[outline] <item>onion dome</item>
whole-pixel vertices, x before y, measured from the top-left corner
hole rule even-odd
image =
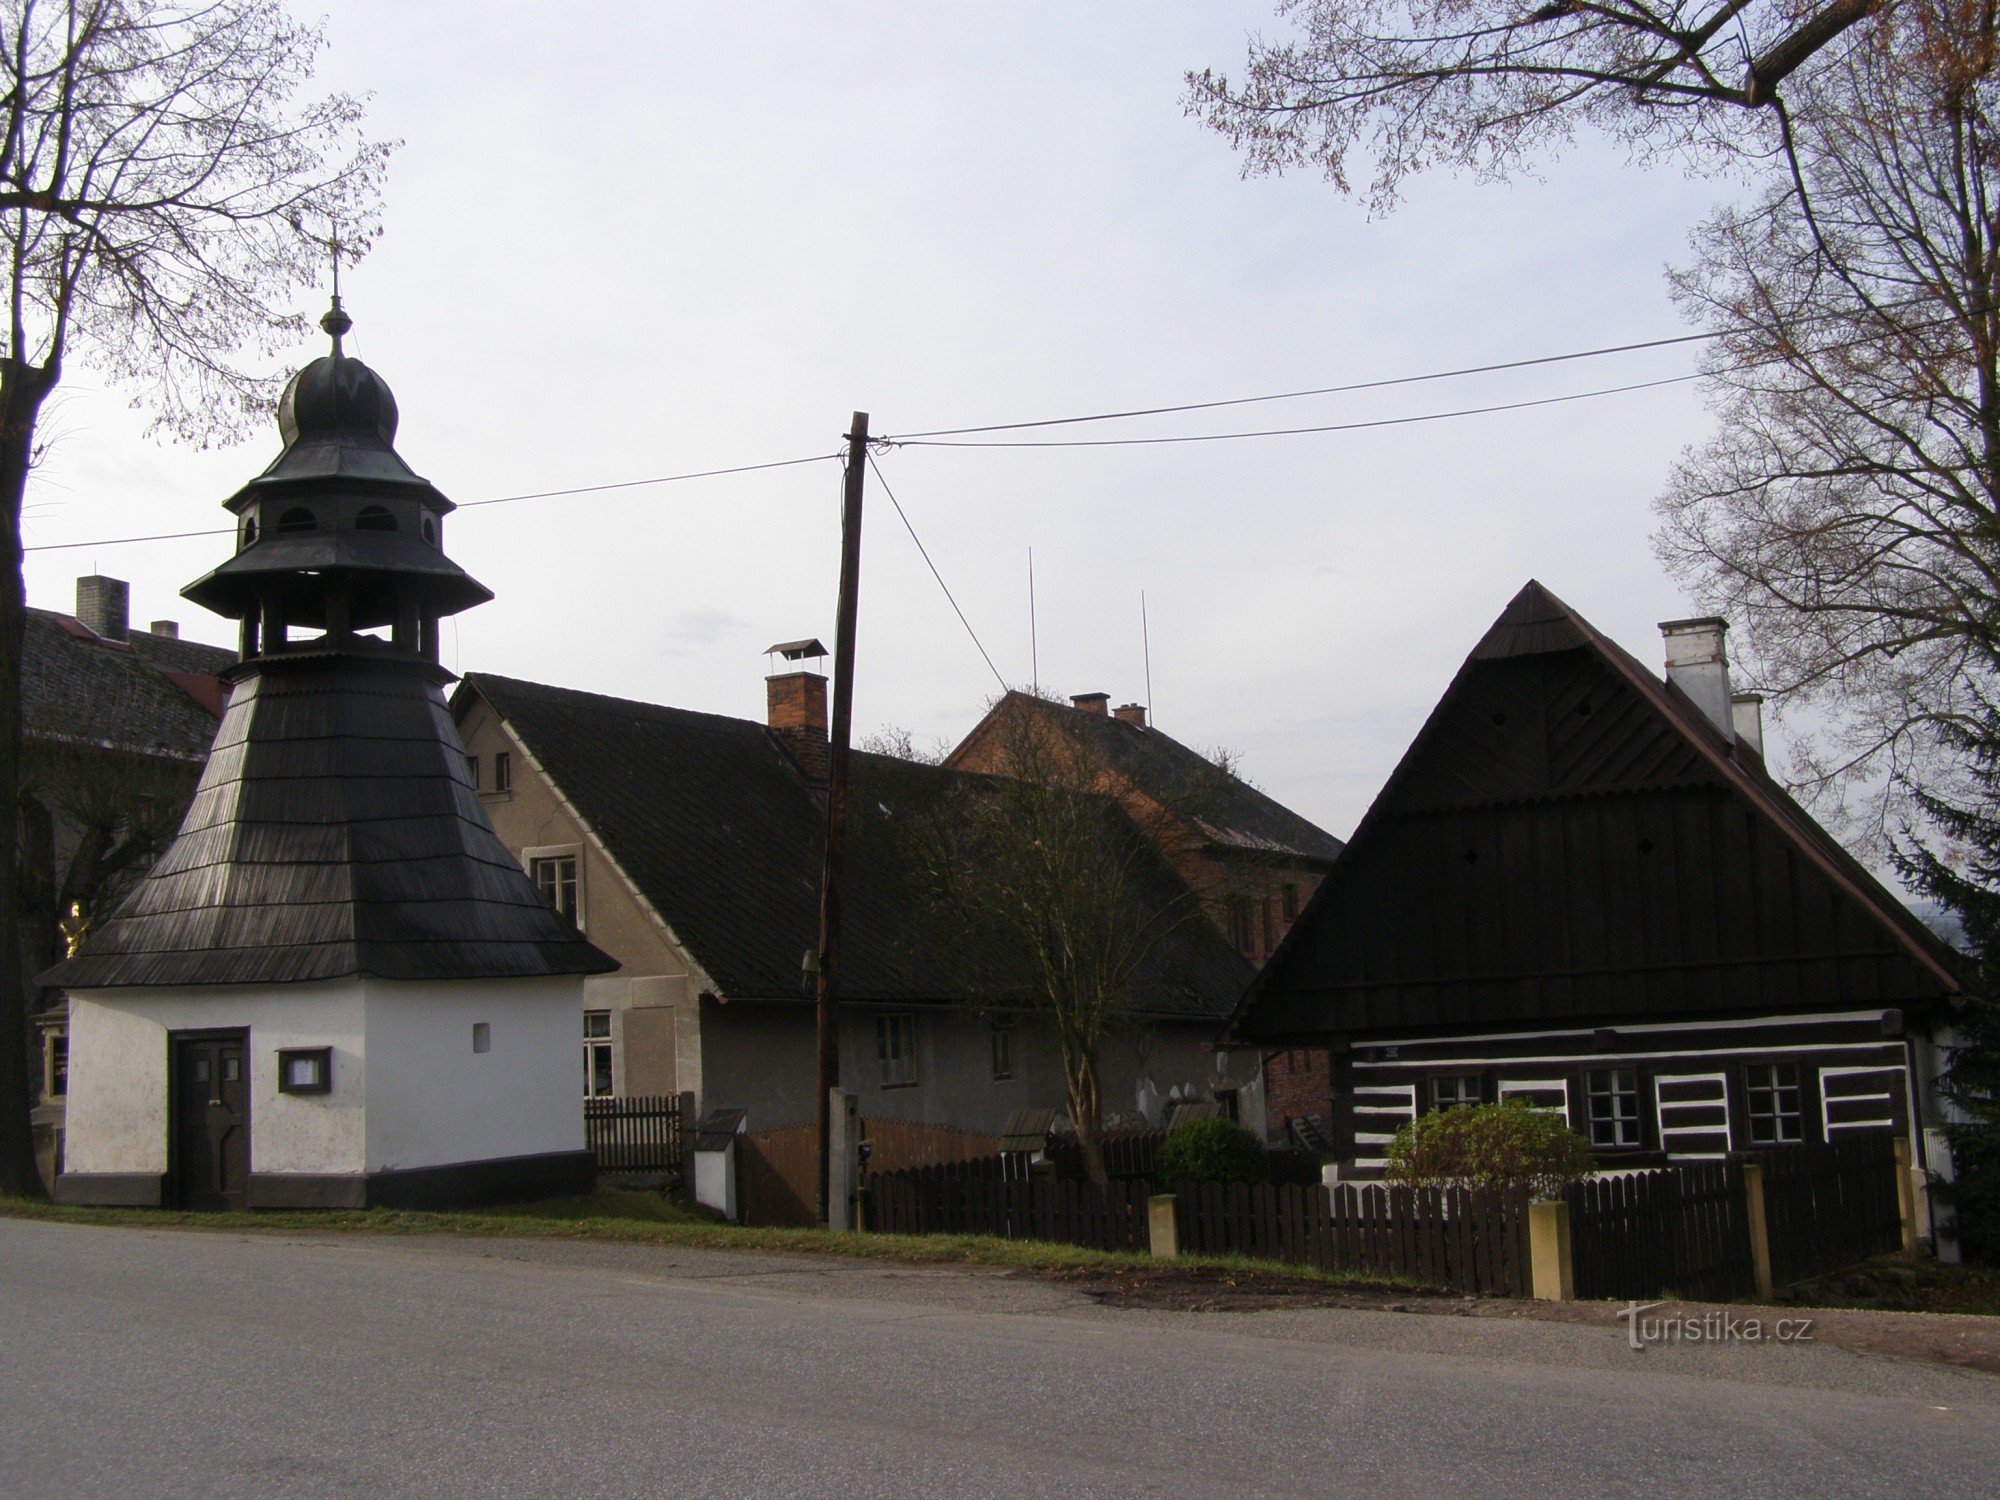
[[[363,362],[345,355],[341,340],[353,323],[336,298],[320,324],[332,338],[332,351],[297,371],[276,409],[283,448],[268,468],[225,503],[238,518],[236,555],[182,592],[193,602],[243,623],[243,657],[284,649],[375,649],[384,643],[367,632],[390,627],[389,645],[436,660],[436,621],[491,599],[491,593],[450,560],[442,550],[442,525],[454,504],[404,461],[394,448],[399,409],[386,381]],[[292,630],[318,633],[294,640]]]

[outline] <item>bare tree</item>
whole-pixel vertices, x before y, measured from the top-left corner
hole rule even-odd
[[[1996,140],[1992,115],[1995,11],[1959,0],[1729,0],[1669,10],[1622,4],[1298,0],[1301,41],[1254,47],[1246,83],[1191,74],[1189,104],[1243,147],[1252,172],[1317,162],[1345,190],[1352,158],[1366,157],[1374,203],[1386,208],[1407,174],[1442,165],[1503,177],[1560,147],[1581,127],[1605,130],[1646,159],[1672,153],[1731,174],[1751,191],[1697,230],[1695,262],[1672,278],[1686,314],[1716,336],[1703,367],[1718,431],[1679,462],[1660,502],[1659,552],[1684,586],[1743,627],[1738,654],[1779,711],[1804,728],[1793,781],[1819,808],[1880,845],[1910,789],[1943,788],[1963,767],[1934,729],[1963,719],[1969,685],[2000,663],[2000,567],[1994,523],[2000,435]]]
[[[1105,1182],[1099,1056],[1106,1039],[1131,1025],[1168,988],[1188,985],[1207,892],[1177,873],[1170,859],[1183,838],[1184,811],[1116,795],[1110,780],[1063,730],[1064,706],[1054,716],[1036,712],[1013,695],[995,717],[997,774],[953,777],[956,787],[920,821],[917,859],[935,894],[965,925],[971,938],[995,958],[991,991],[976,997],[981,1004],[1026,1004],[1049,1025],[1060,1051],[1070,1117],[1091,1180]]]
[[[1793,181],[1778,181],[1752,202],[1717,213],[1696,235],[1697,260],[1673,277],[1677,297],[1692,318],[1720,335],[1705,357],[1716,435],[1683,455],[1660,502],[1662,559],[1703,602],[1748,626],[1747,664],[1787,712],[1812,711],[1817,730],[1797,766],[1799,785],[1831,814],[1845,805],[1878,849],[1915,787],[1946,795],[1969,767],[1944,726],[1969,727],[2000,663],[2000,132],[1993,117],[1993,18],[1961,27],[1962,11],[1909,0],[1804,79],[1792,115]]]
[[[1404,177],[1439,166],[1504,178],[1567,144],[1581,125],[1604,130],[1642,153],[1767,151],[1777,141],[1783,105],[1779,87],[1855,25],[1891,7],[1883,0],[1721,0],[1663,6],[1632,0],[1551,0],[1539,5],[1508,0],[1283,0],[1278,9],[1298,27],[1298,40],[1254,43],[1241,83],[1211,69],[1187,75],[1186,105],[1243,150],[1249,173],[1318,165],[1342,192],[1353,188],[1353,159],[1364,158],[1372,202],[1387,209]]]
[[[294,299],[324,266],[327,226],[335,224],[350,255],[371,242],[380,183],[390,146],[363,138],[360,101],[341,95],[302,100],[323,39],[319,27],[294,24],[275,0],[5,0],[0,18],[0,237],[7,319],[0,362],[0,724],[0,850],[18,849],[22,738],[20,681],[24,619],[20,517],[43,404],[75,357],[131,390],[164,430],[199,442],[229,435],[267,406],[276,386],[271,360],[304,333]],[[28,1121],[28,1047],[16,859],[0,861],[0,1193],[38,1192]]]

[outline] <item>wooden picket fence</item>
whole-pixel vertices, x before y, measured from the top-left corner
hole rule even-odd
[[[1526,1191],[1490,1189],[1411,1189],[1381,1185],[1341,1185],[1336,1188],[1205,1183],[1181,1192],[1176,1201],[1177,1240],[1181,1253],[1227,1254],[1404,1279],[1472,1294],[1525,1297],[1529,1291]]]
[[[870,1175],[864,1227],[875,1232],[906,1234],[980,1234],[1012,1239],[1038,1239],[1105,1250],[1142,1251],[1147,1250],[1149,1186],[1144,1180],[1115,1180],[1104,1186],[1047,1176],[1010,1180],[984,1162],[936,1166]]]
[[[872,1147],[865,1171],[874,1173],[932,1166],[981,1158],[998,1158],[1002,1142],[1000,1136],[947,1125],[917,1123],[888,1117],[870,1116],[862,1120],[862,1137]]]
[[[682,1167],[682,1121],[679,1097],[671,1095],[585,1099],[586,1139],[600,1173],[634,1172],[679,1174]]]
[[[1874,1256],[1896,1252],[1902,1245],[1901,1216],[1894,1137],[1888,1132],[1857,1133],[1829,1144],[1791,1146],[1762,1153],[1755,1158],[1764,1166],[1766,1215],[1774,1283],[1780,1285],[1853,1265]]]
[[[748,1225],[809,1227],[816,1222],[818,1156],[817,1125],[809,1123],[746,1134],[737,1144],[739,1218]],[[863,1180],[871,1182],[882,1173],[975,1161],[1001,1174],[1000,1137],[947,1125],[923,1124],[884,1117],[864,1117],[860,1135],[872,1145]]]
[[[1741,1161],[1731,1160],[1696,1162],[1581,1181],[1567,1188],[1575,1293],[1580,1298],[1646,1299],[1668,1295],[1721,1302],[1749,1295],[1755,1284]]]
[[[1154,1129],[1110,1131],[1105,1133],[1102,1143],[1107,1176],[1114,1179],[1153,1178],[1157,1175],[1157,1155],[1167,1135],[1166,1129]],[[1086,1178],[1082,1150],[1074,1135],[1062,1135],[1052,1140],[1046,1154],[1058,1176],[1077,1179]]]

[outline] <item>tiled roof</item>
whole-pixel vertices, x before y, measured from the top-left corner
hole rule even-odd
[[[28,739],[110,746],[137,753],[198,761],[206,754],[216,730],[217,714],[204,704],[204,695],[219,691],[214,678],[236,661],[234,651],[135,631],[123,643],[99,638],[71,616],[32,608],[27,611],[23,660],[24,731]]]
[[[1229,848],[1299,857],[1330,864],[1342,850],[1343,842],[1159,729],[1012,691],[995,706],[986,723],[1008,712],[1033,711],[1083,743],[1089,755],[1168,810],[1189,815],[1215,844]],[[976,729],[953,760],[979,735]]]
[[[191,805],[171,847],[80,955],[54,967],[39,982],[70,989],[298,982],[362,974],[409,980],[503,978],[603,972],[616,967],[548,904],[493,832],[474,788],[434,670],[414,659],[328,652],[270,658],[236,685]]]
[[[725,998],[804,999],[800,963],[817,942],[824,808],[770,730],[754,722],[479,674],[468,674],[458,693],[481,695],[504,720]],[[886,756],[855,753],[849,803],[848,888],[844,903],[843,995],[857,1001],[914,1003],[999,997],[1024,992],[1028,980],[1016,956],[970,944],[961,924],[933,901],[908,852],[908,820],[955,788],[978,784],[979,778]],[[1207,922],[1185,922],[1153,957],[1133,1006],[1141,1014],[1220,1018],[1249,979],[1250,968]],[[1152,870],[1161,904],[1187,889],[1161,864]]]

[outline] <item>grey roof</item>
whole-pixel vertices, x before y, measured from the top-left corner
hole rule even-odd
[[[115,748],[130,753],[197,762],[205,755],[216,732],[217,715],[209,705],[220,702],[219,676],[235,662],[235,652],[193,642],[135,632],[122,642],[99,638],[72,616],[32,608],[26,612],[23,648],[22,701],[25,734],[28,740]]]
[[[825,806],[764,724],[475,673],[466,675],[455,708],[477,693],[503,718],[725,998],[802,999],[801,960],[816,945]],[[908,856],[908,819],[950,793],[978,786],[984,779],[882,755],[855,753],[849,807],[849,889],[844,904],[843,995],[855,1001],[909,1003],[1022,996],[1029,982],[1019,956],[969,942],[962,923],[940,907]],[[1133,1009],[1154,1016],[1221,1017],[1250,978],[1251,968],[1205,920],[1178,927],[1142,975]],[[1157,886],[1140,897],[1164,903],[1187,889],[1162,861],[1150,869]]]
[[[493,832],[479,801],[434,666],[385,651],[379,660],[354,652],[303,653],[261,660],[237,682],[190,809],[170,849],[78,957],[55,966],[39,982],[69,988],[295,982],[364,974],[395,979],[500,978],[601,972],[617,967],[551,908]]]
[[[1300,858],[1329,865],[1342,851],[1343,842],[1153,725],[1140,725],[1017,691],[1010,691],[988,716],[987,722],[1009,711],[1032,711],[1079,740],[1093,757],[1171,811],[1189,816],[1212,842],[1221,847]],[[979,734],[976,728],[966,746]]]

